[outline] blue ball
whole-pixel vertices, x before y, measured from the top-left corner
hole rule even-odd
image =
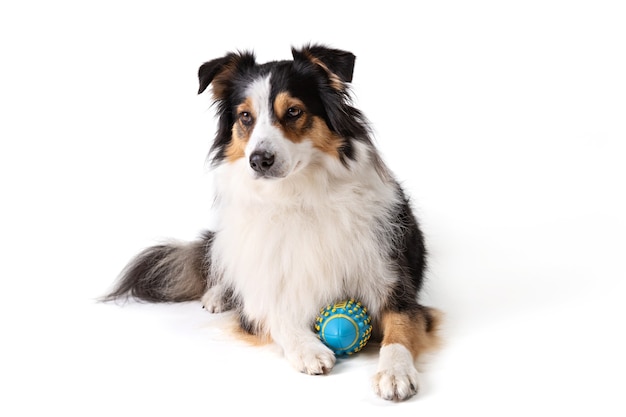
[[[361,350],[366,344],[370,338],[372,329],[371,320],[366,308],[362,306],[360,302],[355,302],[352,298],[351,300],[339,302],[321,309],[319,315],[316,319],[315,329],[322,342],[328,346],[338,356],[347,355],[351,355]]]

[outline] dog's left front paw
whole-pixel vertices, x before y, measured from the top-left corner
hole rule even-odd
[[[301,343],[289,351],[285,351],[285,355],[292,366],[301,372],[311,375],[320,375],[329,373],[334,366],[336,359],[334,353],[318,340]]]
[[[418,393],[418,372],[413,366],[409,369],[407,369],[402,372],[395,372],[388,370],[379,372],[374,376],[373,383],[375,392],[383,399],[393,401],[401,401],[409,398]]]
[[[385,400],[400,401],[407,399],[418,393],[419,374],[414,365],[411,353],[404,346],[397,344],[392,344],[381,347],[378,371],[373,379],[373,386],[376,393]]]

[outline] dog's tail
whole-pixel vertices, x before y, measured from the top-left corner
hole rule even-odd
[[[210,269],[209,254],[214,234],[206,231],[199,240],[187,243],[172,243],[149,247],[135,257],[121,273],[117,283],[111,292],[103,297],[101,301],[110,301],[121,298],[130,297],[151,302],[179,302],[199,299],[204,293],[208,285],[208,274]]]

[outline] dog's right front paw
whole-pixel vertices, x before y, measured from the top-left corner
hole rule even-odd
[[[295,369],[301,372],[311,375],[320,375],[329,373],[335,365],[336,358],[333,352],[327,347],[317,340],[302,343],[289,352],[285,352],[285,356]]]
[[[226,297],[225,297],[223,289],[219,286],[214,286],[206,291],[201,300],[202,306],[210,313],[218,313],[226,311],[230,309],[230,300]]]

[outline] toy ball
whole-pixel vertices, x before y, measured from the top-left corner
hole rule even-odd
[[[322,342],[332,350],[333,350],[336,356],[351,355],[361,350],[366,344],[370,338],[372,330],[371,319],[365,307],[351,299],[351,300],[339,302],[321,309],[319,314],[316,319],[315,329]]]

